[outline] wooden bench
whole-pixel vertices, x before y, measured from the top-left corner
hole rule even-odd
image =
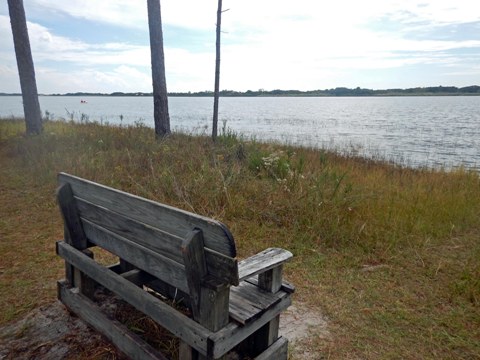
[[[245,260],[237,261],[235,242],[228,228],[220,222],[117,190],[71,175],[59,173],[57,197],[65,225],[65,240],[57,242],[57,254],[66,261],[66,279],[58,282],[58,297],[69,309],[110,340],[121,351],[132,359],[166,359],[163,355],[117,321],[109,318],[92,299],[95,288],[102,286],[139,310],[180,339],[180,359],[219,359],[235,348],[247,353],[251,359],[287,359],[288,340],[278,336],[279,316],[291,303],[292,286],[282,281],[282,264],[293,256],[290,252],[273,247]],[[94,260],[90,248],[97,246],[119,257],[119,263],[109,266],[102,266]],[[152,289],[165,298],[183,298],[193,316],[189,317],[146,289]]]

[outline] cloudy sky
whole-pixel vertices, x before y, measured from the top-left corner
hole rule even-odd
[[[334,1],[300,0],[224,0],[224,9],[229,9],[222,17],[222,52],[221,89],[248,90],[298,89],[307,90],[340,87],[360,87],[376,89],[447,85],[459,86],[480,85],[480,12],[477,0],[338,0]],[[149,41],[146,0],[24,0],[39,93],[138,91],[151,92]],[[217,1],[213,0],[161,0],[168,91],[193,91],[212,90],[214,80],[215,29]],[[19,92],[19,83],[6,1],[0,1],[0,92]]]

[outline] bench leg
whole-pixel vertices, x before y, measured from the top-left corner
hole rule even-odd
[[[225,287],[215,290],[204,288],[201,289],[200,294],[200,302],[202,305],[198,318],[196,319],[199,323],[213,331],[217,331],[227,324],[228,324],[228,312],[230,287]],[[203,360],[212,359],[209,357],[203,356],[186,344],[181,342],[180,347],[180,355],[179,359],[196,360]],[[225,355],[217,359],[227,359],[226,355]]]
[[[253,339],[252,338],[255,355],[261,353],[276,341],[278,338],[280,315],[277,316],[252,335]],[[278,292],[280,290],[282,282],[282,266],[279,266],[259,275],[258,283],[261,288],[269,292],[274,293]]]
[[[223,285],[213,288],[204,285],[204,281],[208,275],[206,264],[203,238],[203,234],[201,230],[195,229],[187,236],[182,245],[182,251],[184,259],[185,269],[190,296],[190,303],[194,320],[208,329],[215,332],[228,324],[229,318],[229,299],[230,289],[228,285]],[[192,359],[209,359],[192,350]]]
[[[253,336],[253,343],[256,355],[262,352],[275,342],[278,338],[279,326],[280,315],[278,315],[268,323],[258,330]]]
[[[79,289],[80,293],[84,295],[90,299],[93,299],[95,290],[97,283],[92,279],[80,271],[76,268],[72,266],[67,265],[71,267],[72,274],[73,286]],[[81,251],[89,257],[93,259],[94,255],[92,251],[88,249]]]
[[[57,191],[57,199],[64,222],[64,235],[65,241],[91,258],[93,258],[93,253],[88,248],[88,243],[79,214],[77,204],[70,184],[63,184]],[[93,294],[95,287],[95,282],[66,262],[66,277],[70,284],[78,288],[80,292],[88,297],[93,298]]]
[[[194,360],[194,355],[195,357],[194,351],[188,344],[180,340],[179,349],[179,359],[182,360]]]

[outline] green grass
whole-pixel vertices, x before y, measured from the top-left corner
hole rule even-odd
[[[54,244],[63,234],[61,219],[55,201],[56,173],[64,171],[133,193],[220,220],[228,225],[235,237],[240,257],[246,257],[272,245],[292,250],[295,257],[286,267],[286,277],[298,287],[294,301],[324,313],[328,317],[330,336],[313,335],[304,345],[317,354],[336,359],[384,358],[427,359],[449,358],[471,359],[480,357],[480,181],[477,173],[460,169],[452,172],[406,169],[378,162],[316,150],[247,141],[233,131],[225,129],[215,145],[206,137],[176,134],[162,141],[156,141],[152,130],[143,126],[119,127],[46,121],[43,135],[28,138],[23,136],[24,126],[20,121],[1,120],[0,128],[0,324],[16,319],[29,310],[55,299],[55,280],[63,277],[63,263],[55,257]]]

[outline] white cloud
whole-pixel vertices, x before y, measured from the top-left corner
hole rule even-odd
[[[91,21],[101,22],[129,27],[143,27],[146,20],[146,1],[138,0],[125,0],[103,1],[81,0],[70,0],[66,1],[48,0],[30,0],[34,5],[45,9],[48,11],[62,14],[66,14],[73,17]]]
[[[325,86],[341,86],[347,77],[354,87],[357,72],[375,69],[399,69],[421,65],[456,68],[459,74],[465,58],[458,54],[459,50],[480,49],[480,37],[474,38],[471,33],[467,39],[449,40],[429,37],[425,34],[439,30],[441,26],[480,22],[477,1],[465,0],[381,0],[316,2],[312,0],[244,0],[240,1],[224,0],[224,9],[231,9],[223,14],[221,87],[239,90],[262,88],[289,88],[310,89]],[[42,25],[41,16],[67,16],[128,28],[142,29],[148,39],[146,0],[106,0],[94,3],[90,0],[26,0],[26,6],[36,11],[37,17],[29,26],[34,59],[44,75],[37,80],[44,92],[57,92],[53,80],[68,77],[70,83],[83,89],[92,86],[90,90],[107,89],[101,91],[150,91],[150,53],[147,45],[136,43],[124,43],[117,39],[104,43],[98,43],[89,39],[73,39]],[[203,51],[197,42],[193,48],[183,38],[181,47],[173,43],[166,44],[165,51],[168,89],[172,91],[204,90],[213,88],[214,55],[212,48],[214,34],[216,1],[172,0],[161,0],[164,26],[172,25],[194,31],[209,31],[213,35],[204,41],[207,45]],[[15,64],[8,17],[0,15],[0,64],[9,69]],[[63,70],[72,65],[71,71]],[[480,82],[478,76],[472,82]],[[136,85],[136,89],[124,90]]]
[[[15,63],[14,66],[8,65],[0,65],[0,79],[1,83],[0,88],[0,92],[13,93],[20,93],[20,86],[18,74],[17,69]]]
[[[9,17],[4,15],[0,15],[0,53],[9,52],[11,53],[13,50],[13,42]]]
[[[108,93],[116,91],[131,92],[142,91],[146,92],[151,91],[151,79],[150,74],[141,71],[136,68],[124,65],[122,65],[107,71],[101,71],[91,68],[87,68],[73,72],[67,71],[67,72],[45,67],[38,67],[36,70],[37,83],[39,84],[39,92],[44,93],[88,92],[101,92]],[[56,89],[47,91],[43,89]]]
[[[222,8],[231,10],[224,14],[222,22],[233,31],[242,30],[257,32],[278,29],[277,25],[298,23],[310,23],[321,29],[348,29],[360,24],[366,24],[373,19],[387,16],[393,20],[408,23],[425,21],[437,24],[447,24],[478,21],[480,17],[477,0],[458,0],[454,2],[450,0],[380,0],[319,2],[311,0],[298,0],[294,2],[290,0],[244,0],[240,1],[224,0]],[[118,25],[124,27],[135,27],[146,28],[147,20],[146,0],[106,0],[95,2],[91,0],[71,0],[67,1],[47,0],[30,0],[34,5],[42,7],[52,12],[61,13],[78,18]],[[214,29],[216,18],[216,1],[180,0],[161,0],[162,12],[162,21],[167,24],[193,29]]]
[[[37,5],[52,11],[82,19],[116,25],[124,27],[139,28],[146,29],[148,25],[147,6],[146,0],[121,0],[97,1],[93,4],[93,0],[71,0],[67,1],[49,0],[31,0]],[[212,1],[173,0],[161,1],[162,23],[197,29],[209,29],[215,26],[215,16],[216,3]]]
[[[458,0],[454,2],[449,0],[431,0],[427,1],[409,0],[395,2],[393,9],[398,14],[404,14],[401,18],[404,22],[409,23],[416,21],[423,21],[428,22],[434,25],[443,24],[453,24],[477,21],[480,19],[480,15],[478,11],[478,2],[474,0]]]

